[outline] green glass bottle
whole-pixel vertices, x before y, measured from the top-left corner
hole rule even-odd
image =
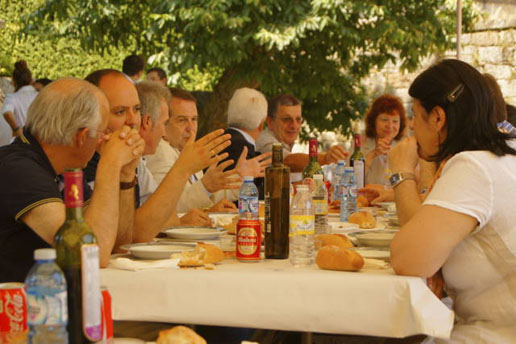
[[[350,158],[350,167],[353,167],[355,176],[356,183],[358,188],[363,188],[365,183],[365,158],[361,150],[361,135],[355,132],[354,137],[354,149],[353,153]]]
[[[99,271],[99,250],[96,237],[89,225],[85,222],[82,215],[83,199],[83,172],[79,169],[72,169],[64,172],[65,186],[64,195],[66,210],[66,220],[54,237],[54,242],[57,254],[56,262],[63,271],[65,275],[67,283],[69,319],[67,329],[69,337],[69,343],[93,343],[98,341],[102,338],[101,327],[101,315]]]
[[[283,164],[282,144],[274,144],[273,148],[272,165],[267,167],[265,171],[265,183],[264,187],[265,201],[265,258],[270,259],[284,259],[288,258],[289,250],[289,228],[290,186],[290,169]]]
[[[311,138],[309,141],[309,161],[303,170],[302,175],[303,175],[303,179],[308,178],[312,178],[316,174],[322,174],[324,177],[324,173],[318,161],[317,140],[316,138]]]

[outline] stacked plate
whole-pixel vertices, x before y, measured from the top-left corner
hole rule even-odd
[[[388,248],[392,239],[397,231],[393,230],[362,230],[364,231],[359,231],[348,233],[348,236],[355,239],[359,246],[373,247],[381,247]]]
[[[173,253],[180,253],[184,251],[191,250],[196,246],[192,243],[168,243],[152,242],[150,243],[141,243],[124,245],[119,248],[129,251],[134,257],[142,259],[150,259],[154,260],[159,259],[169,259]]]

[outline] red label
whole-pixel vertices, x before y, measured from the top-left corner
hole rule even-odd
[[[111,296],[108,290],[104,288],[101,288],[101,292],[102,298],[101,300],[102,304],[101,312],[102,318],[102,339],[104,340],[113,339],[113,328],[112,307],[112,303]]]
[[[317,156],[317,139],[310,139],[309,142],[309,156]]]
[[[23,283],[4,283],[0,285],[0,338],[2,339],[2,343],[6,342],[8,343],[23,336],[27,328],[27,310],[26,297]]]
[[[361,138],[360,134],[355,134],[354,137],[354,143],[355,147],[361,147]]]
[[[236,233],[237,237],[236,244],[236,258],[239,260],[252,261],[256,261],[260,260],[261,239],[262,235],[261,225],[260,221],[256,220],[240,220],[237,224],[237,229]]]
[[[65,186],[65,194],[64,192],[65,200],[65,206],[68,208],[78,208],[83,206],[83,172],[79,170],[80,171],[68,171],[64,172]]]

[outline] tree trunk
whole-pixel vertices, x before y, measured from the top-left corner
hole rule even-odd
[[[227,109],[229,101],[236,89],[243,87],[257,88],[260,84],[256,82],[244,80],[239,80],[234,76],[238,73],[235,67],[234,69],[226,70],[219,80],[213,91],[199,110],[199,125],[197,139],[216,129],[223,128],[227,128]]]

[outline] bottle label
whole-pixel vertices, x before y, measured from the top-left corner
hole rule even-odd
[[[290,236],[301,235],[310,235],[314,234],[315,230],[315,219],[313,215],[291,215],[290,218],[290,233],[289,231]]]
[[[355,151],[356,149],[361,147],[361,138],[360,134],[355,134],[354,137],[354,141]]]
[[[53,295],[39,295],[37,288],[29,288],[27,291],[27,298],[28,314],[27,321],[29,326],[42,325],[66,325],[68,321],[67,304],[67,290],[56,293]]]
[[[96,341],[100,340],[102,336],[101,325],[101,302],[99,270],[99,249],[97,244],[88,244],[81,247],[81,263],[82,285],[83,322],[83,330],[84,334],[89,340]]]
[[[83,173],[80,169],[79,171],[68,171],[64,172],[65,184],[64,196],[65,200],[65,206],[68,208],[78,208],[83,206]]]
[[[323,199],[314,199],[313,202],[315,210],[315,214],[318,215],[327,215],[328,213],[328,202]]]
[[[271,233],[271,227],[270,208],[270,202],[271,202],[270,198],[270,194],[268,191],[265,195],[264,199],[265,203],[265,225],[264,232],[267,233]]]
[[[355,176],[356,183],[358,188],[363,188],[365,183],[364,176],[364,161],[362,160],[354,160],[354,165],[353,165]]]
[[[314,157],[314,156],[317,157],[317,140],[315,139],[310,139],[309,144],[309,156]]]
[[[258,215],[259,207],[258,197],[254,197],[240,196],[239,199],[239,214],[241,215],[246,213],[250,213]]]

